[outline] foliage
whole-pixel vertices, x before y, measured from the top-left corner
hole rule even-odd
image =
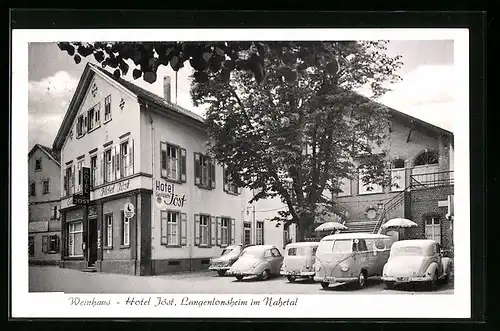
[[[358,163],[365,169],[364,182],[386,183],[388,178],[383,154],[374,153],[374,147],[381,147],[387,132],[388,112],[384,107],[354,92],[356,88],[369,84],[375,96],[380,96],[388,90],[382,84],[399,79],[394,73],[401,64],[399,57],[391,58],[383,53],[385,42],[355,42],[305,43],[290,42],[286,43],[268,43],[264,45],[266,75],[258,85],[254,80],[252,74],[246,71],[233,71],[230,77],[216,75],[206,81],[193,80],[191,92],[195,105],[206,104],[208,108],[206,118],[210,139],[208,149],[219,162],[227,167],[227,175],[239,186],[253,189],[258,192],[251,201],[278,196],[288,207],[286,211],[279,212],[275,220],[299,224],[299,240],[303,239],[304,231],[320,213],[343,212],[325,192],[340,192],[340,180],[355,176]],[[313,54],[317,60],[309,62],[302,60],[305,54]],[[251,46],[246,55],[251,56],[254,50]],[[291,72],[290,67],[297,68]]]

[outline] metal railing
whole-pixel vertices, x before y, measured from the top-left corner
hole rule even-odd
[[[410,175],[410,185],[411,185],[417,188],[424,188],[440,186],[453,185],[454,183],[454,171],[443,171],[441,172],[428,173],[418,174],[414,174]]]

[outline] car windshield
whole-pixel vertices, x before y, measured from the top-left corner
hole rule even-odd
[[[232,252],[236,252],[237,250],[237,248],[233,247],[229,247],[227,248],[226,248],[222,251],[221,256],[223,256],[227,255]]]
[[[415,246],[408,246],[404,247],[394,247],[392,250],[391,255],[394,256],[416,256],[423,255],[423,253],[422,248]]]
[[[310,255],[311,248],[309,247],[292,247],[287,250],[287,255],[290,256],[299,256]]]
[[[324,240],[326,241],[321,241],[319,245],[316,253],[318,254],[325,253],[350,253],[352,250],[352,245],[351,240]]]
[[[248,257],[261,257],[263,254],[263,252],[264,251],[255,249],[248,248],[244,250],[241,256]]]

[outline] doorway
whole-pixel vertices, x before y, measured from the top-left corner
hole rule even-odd
[[[97,218],[89,218],[88,221],[88,260],[87,258],[88,263],[88,267],[94,267],[97,259]]]

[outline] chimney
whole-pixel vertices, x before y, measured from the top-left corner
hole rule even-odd
[[[169,76],[164,76],[163,90],[164,96],[163,94],[164,99],[168,102],[171,102],[171,77]]]

